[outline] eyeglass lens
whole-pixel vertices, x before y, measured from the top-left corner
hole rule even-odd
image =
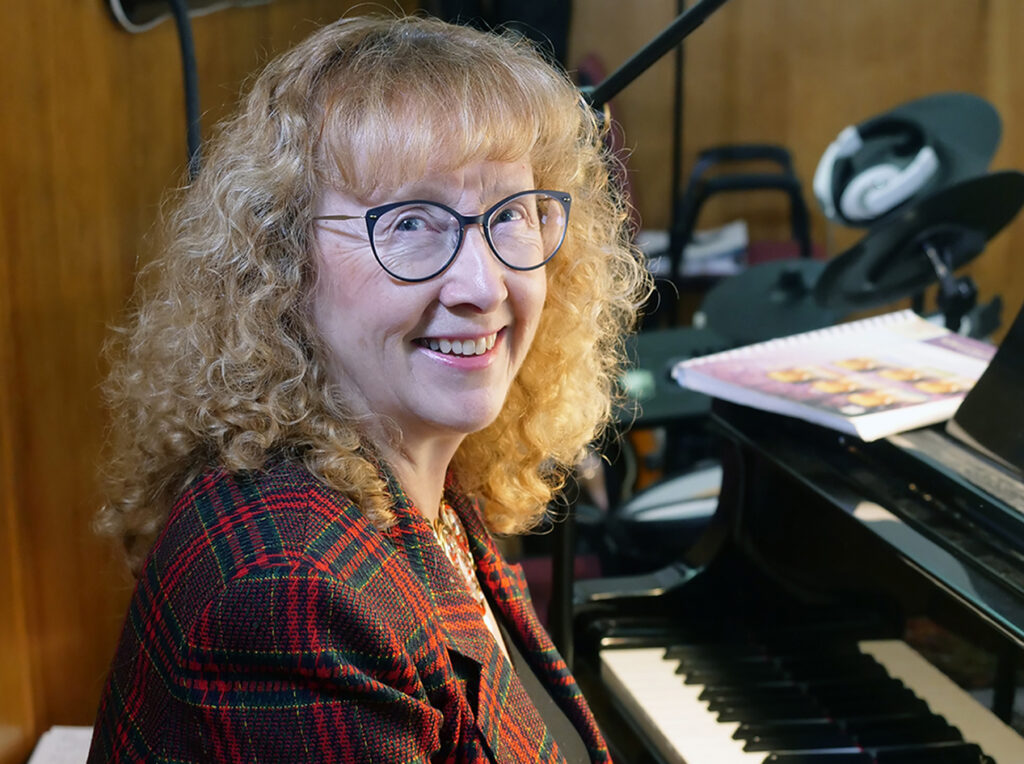
[[[413,202],[387,211],[378,218],[373,228],[373,244],[376,255],[383,267],[397,277],[414,280],[432,276],[445,267],[455,254],[460,238],[460,221],[444,208],[429,202]],[[561,202],[544,193],[529,193],[514,196],[493,209],[485,220],[492,248],[502,262],[513,269],[528,269],[541,266],[560,245],[566,226],[565,210]]]

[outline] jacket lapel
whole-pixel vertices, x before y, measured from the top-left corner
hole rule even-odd
[[[462,520],[468,536],[471,550],[476,560],[481,581],[490,594],[499,618],[503,620],[527,662],[562,710],[578,729],[594,761],[611,762],[605,742],[574,678],[538,618],[529,594],[527,582],[521,566],[507,563],[499,552],[492,538],[484,526],[475,502],[455,494],[449,499]]]
[[[511,713],[515,708],[532,707],[511,666],[483,621],[477,602],[437,541],[429,523],[411,503],[393,478],[389,477],[389,489],[395,501],[396,523],[387,533],[414,573],[423,583],[437,615],[437,626],[449,651],[469,660],[476,676],[468,677],[467,686],[476,685],[476,698],[471,696],[477,727],[498,763],[509,759],[503,752],[503,728],[520,726],[518,737],[539,746],[546,730],[538,717],[532,725],[519,714]],[[452,667],[459,671],[457,663],[465,668],[467,662],[455,660]],[[469,527],[465,526],[472,550],[474,543]],[[466,500],[456,498],[460,505]],[[464,522],[462,511],[456,508]]]

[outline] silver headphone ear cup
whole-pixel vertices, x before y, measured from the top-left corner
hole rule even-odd
[[[839,202],[839,208],[843,216],[850,221],[859,222],[876,217],[879,213],[867,202],[867,198],[870,193],[893,182],[900,175],[900,168],[893,164],[882,164],[867,168],[852,179],[843,190]]]
[[[867,208],[876,211],[876,217],[887,213],[911,198],[924,187],[938,174],[940,167],[939,159],[934,149],[926,144],[909,163],[900,169],[898,176],[882,186],[867,193],[864,199]]]
[[[852,179],[846,186],[840,198],[840,211],[850,222],[864,222],[873,220],[884,215],[909,199],[928,183],[939,170],[939,160],[933,148],[924,145],[907,165],[900,167],[894,164],[886,163],[867,168]]]

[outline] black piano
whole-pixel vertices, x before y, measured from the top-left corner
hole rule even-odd
[[[573,610],[574,669],[620,764],[656,762],[782,764],[916,764],[920,762],[1024,763],[1024,741],[1010,724],[1024,635],[1024,486],[1018,477],[969,450],[935,426],[868,443],[805,422],[715,400],[710,424],[722,453],[723,480],[719,506],[706,532],[680,561],[650,574],[577,582]],[[989,698],[976,697],[946,676],[940,658],[913,642],[930,627],[964,647],[992,677]]]

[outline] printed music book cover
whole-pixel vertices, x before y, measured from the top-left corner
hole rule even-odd
[[[908,310],[904,310],[678,362],[671,374],[680,385],[725,400],[810,421],[869,441],[950,419],[996,353],[994,345],[955,333]]]

